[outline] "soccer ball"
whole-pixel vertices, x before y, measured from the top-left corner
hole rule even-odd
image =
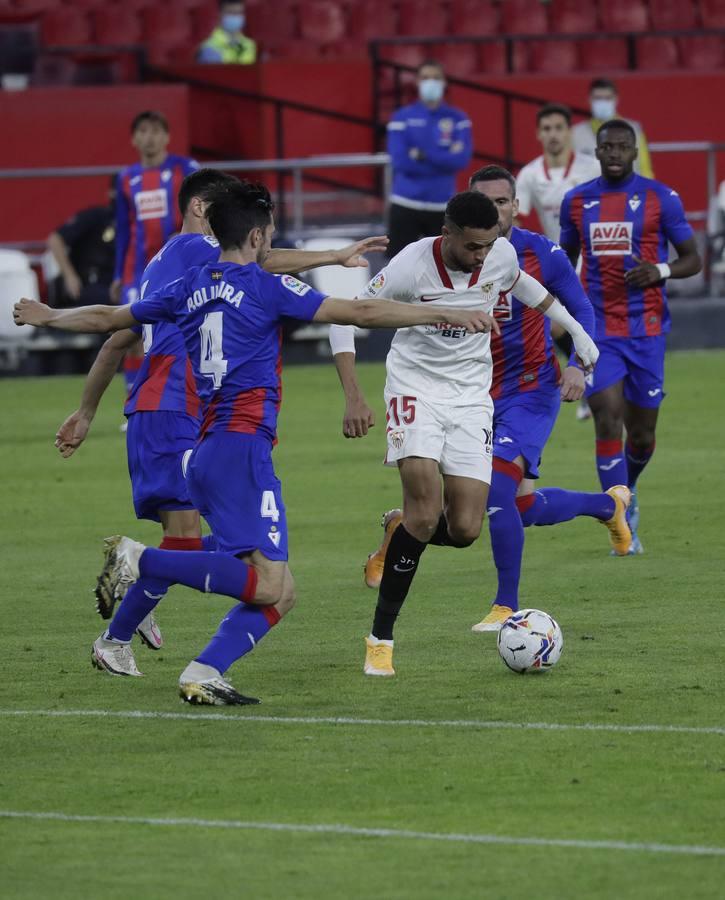
[[[554,666],[560,658],[563,646],[563,637],[559,624],[548,614],[538,609],[524,609],[516,612],[505,621],[498,633],[497,645],[499,654],[508,668],[519,673],[543,671]]]

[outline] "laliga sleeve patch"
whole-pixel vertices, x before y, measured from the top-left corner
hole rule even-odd
[[[310,290],[310,286],[289,275],[282,275],[281,280],[284,287],[301,297]]]
[[[385,283],[385,276],[384,272],[380,272],[370,281],[366,289],[366,292],[374,296],[378,294],[382,289]]]

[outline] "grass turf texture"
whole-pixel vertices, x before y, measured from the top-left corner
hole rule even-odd
[[[118,531],[157,544],[158,529],[133,519],[120,425],[121,381],[105,401],[86,446],[66,462],[51,447],[57,424],[75,407],[82,380],[70,378],[0,381],[6,427],[0,451],[4,478],[0,583],[3,635],[0,708],[26,709],[193,712],[191,720],[0,717],[0,806],[4,809],[72,814],[318,824],[523,837],[724,847],[725,738],[722,734],[544,731],[417,726],[243,722],[248,715],[706,726],[725,726],[722,696],[723,469],[725,353],[671,353],[656,454],[640,485],[642,558],[611,559],[605,529],[587,518],[553,528],[528,529],[521,601],[553,613],[564,629],[565,649],[558,668],[542,676],[514,676],[495,652],[495,636],[470,634],[493,596],[495,576],[486,535],[465,551],[428,549],[396,633],[396,680],[365,679],[361,673],[364,640],[376,596],[362,584],[362,561],[380,540],[379,513],[399,502],[398,474],[379,465],[383,450],[382,366],[361,366],[360,377],[378,413],[378,426],[364,442],[340,437],[341,399],[330,366],[288,369],[276,462],[288,510],[292,567],[298,586],[298,607],[230,676],[240,690],[263,697],[263,707],[222,711],[228,722],[182,705],[175,693],[178,673],[212,633],[231,601],[174,587],[158,611],[167,644],[159,654],[135,648],[144,679],[114,679],[90,669],[90,643],[101,630],[91,591],[100,561],[100,538]],[[579,848],[490,846],[411,839],[0,818],[0,881],[6,898],[238,896],[266,898],[530,897],[644,898],[720,897],[725,858]],[[575,421],[573,406],[565,406],[545,456],[542,484],[596,490],[592,425]]]

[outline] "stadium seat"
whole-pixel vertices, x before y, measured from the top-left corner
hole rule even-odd
[[[218,20],[218,7],[206,4],[191,10],[192,33],[196,41],[200,43],[206,39],[211,33],[215,27]]]
[[[448,19],[447,10],[440,2],[422,3],[417,0],[403,0],[399,5],[399,34],[405,36],[436,37],[448,33]]]
[[[548,31],[546,8],[539,0],[507,0],[502,5],[501,32],[506,35],[513,34],[542,34]]]
[[[637,70],[661,70],[677,68],[679,64],[679,57],[677,45],[673,38],[652,36],[638,38],[636,46]]]
[[[723,38],[718,35],[708,35],[706,36],[696,36],[679,38],[680,55],[683,67],[687,69],[704,70],[711,70],[721,68],[725,62],[723,48]]]
[[[174,44],[152,44],[147,49],[147,58],[149,63],[154,66],[175,66],[193,64],[195,60],[198,45],[194,44],[190,45],[175,45]]]
[[[144,39],[150,46],[156,45],[177,46],[190,44],[193,40],[190,16],[185,9],[179,9],[171,5],[161,5],[142,10],[143,33]]]
[[[578,41],[579,59],[579,67],[582,71],[598,73],[627,69],[629,60],[627,44],[626,39],[614,38],[599,38]]]
[[[279,41],[293,39],[299,36],[297,10],[293,4],[271,3],[250,6],[246,11],[247,21],[245,32],[256,40],[265,43],[269,41]],[[212,28],[218,17],[218,11],[216,11]]]
[[[308,60],[319,59],[320,55],[320,46],[307,40],[295,39],[275,42],[270,42],[265,45],[271,59],[282,60]]]
[[[662,31],[671,30],[683,30],[694,29],[698,27],[697,10],[695,2],[682,2],[682,0],[649,0],[650,17],[653,29]]]
[[[477,72],[486,75],[504,74],[508,73],[506,44],[503,40],[499,42],[488,42],[478,47],[478,61]],[[526,70],[527,60],[527,50],[524,42],[514,42],[512,66],[514,72],[521,72]]]
[[[397,27],[397,18],[395,10],[390,3],[379,4],[370,2],[355,4],[350,9],[348,19],[348,35],[351,40],[369,41],[378,38],[395,36]]]
[[[576,44],[573,40],[555,40],[553,41],[531,41],[528,45],[527,71],[540,74],[560,74],[576,71],[578,67],[578,54]]]
[[[60,0],[15,0],[9,6],[18,17],[31,17],[40,15],[50,10],[56,9],[60,4]]]
[[[597,12],[595,3],[583,3],[579,0],[552,0],[550,7],[550,28],[552,33],[560,34],[589,33],[597,31]]]
[[[463,79],[469,78],[478,68],[478,56],[475,46],[471,44],[437,44],[429,48],[431,57],[441,63],[447,75],[451,77],[457,77]]]
[[[603,32],[641,32],[649,30],[648,9],[641,0],[602,0],[600,7],[600,15]]]
[[[453,0],[450,7],[450,33],[455,35],[468,36],[486,36],[498,34],[500,18],[500,6],[489,0]]]
[[[135,10],[114,6],[107,6],[92,12],[93,27],[96,43],[103,45],[127,45],[140,44],[142,35],[141,22]]]
[[[92,44],[93,40],[89,17],[83,11],[65,7],[61,9],[51,10],[44,14],[41,24],[41,41],[44,46],[80,46]]]
[[[330,0],[316,0],[305,4],[300,11],[299,20],[300,34],[302,38],[311,42],[322,44],[342,39],[346,33],[346,24],[344,15],[340,5]]]
[[[700,10],[703,27],[707,29],[725,29],[725,0],[700,0]]]

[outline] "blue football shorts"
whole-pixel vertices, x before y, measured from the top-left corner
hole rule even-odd
[[[282,499],[281,484],[275,474],[272,461],[272,446],[270,440],[261,436],[219,431],[207,434],[188,457],[186,476],[190,495],[195,505],[207,521],[217,541],[218,551],[237,554],[258,550],[271,561],[286,561],[288,557],[288,538],[285,506]]]
[[[199,420],[184,413],[158,410],[135,412],[129,415],[126,435],[128,465],[131,481],[134,506],[137,518],[160,522],[159,511],[193,509],[182,467],[183,455],[194,446],[198,438]]]
[[[534,479],[539,477],[539,467],[544,447],[550,436],[556,421],[561,402],[559,387],[547,386],[530,391],[517,393],[494,400],[494,419],[493,456],[513,463],[518,456],[522,456],[525,462],[525,477]]]
[[[666,339],[664,335],[631,338],[605,338],[596,341],[600,354],[593,372],[586,380],[586,396],[588,397],[621,381],[623,382],[623,392],[626,400],[639,407],[658,408],[664,397],[664,364]]]

